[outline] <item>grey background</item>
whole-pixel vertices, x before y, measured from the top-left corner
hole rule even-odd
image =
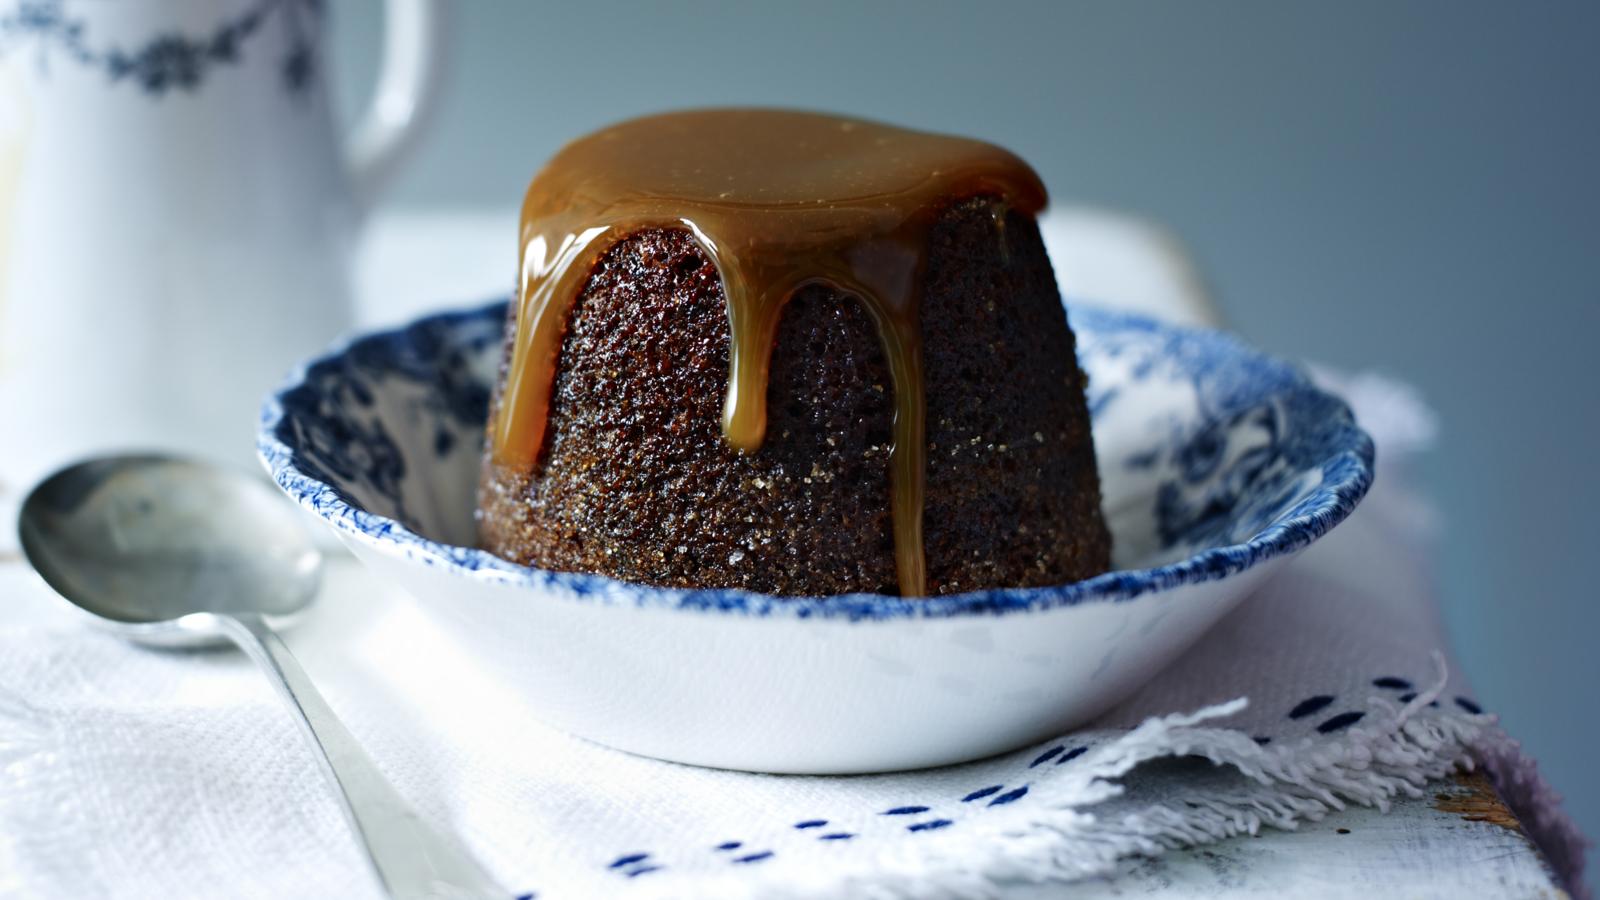
[[[1600,3],[909,3],[873,2],[463,3],[456,8],[455,64],[442,115],[388,202],[407,207],[513,206],[537,166],[564,141],[612,120],[670,107],[736,103],[810,106],[982,137],[1015,149],[1041,172],[1057,203],[1085,203],[1136,211],[1170,224],[1193,248],[1231,325],[1259,345],[1289,356],[1396,374],[1417,384],[1442,418],[1442,435],[1423,471],[1444,513],[1443,600],[1453,642],[1483,700],[1534,753],[1587,832],[1600,835],[1600,769],[1589,760],[1600,739],[1594,690],[1600,677],[1596,444],[1600,436],[1593,372],[1600,309]],[[366,0],[335,5],[334,50],[344,110],[358,109],[376,63],[382,4]]]

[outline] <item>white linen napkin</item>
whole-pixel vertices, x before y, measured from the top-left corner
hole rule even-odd
[[[854,777],[765,776],[694,768],[627,755],[547,729],[522,710],[517,698],[476,671],[471,656],[434,632],[418,605],[373,583],[348,559],[335,565],[317,612],[288,638],[325,694],[393,783],[425,816],[456,833],[513,894],[539,897],[990,896],[1010,882],[1105,874],[1122,858],[1317,817],[1349,803],[1382,805],[1458,768],[1485,760],[1557,867],[1574,876],[1579,840],[1537,776],[1447,663],[1428,573],[1427,507],[1406,491],[1396,465],[1429,436],[1428,418],[1403,388],[1371,378],[1342,385],[1379,444],[1380,478],[1361,509],[1222,623],[1180,661],[1095,726],[991,760],[929,771]],[[0,628],[0,895],[158,897],[363,897],[376,895],[342,819],[297,731],[259,676],[235,652],[173,653],[134,648],[62,621],[62,625]],[[10,571],[0,583],[6,602],[44,590]],[[1195,754],[1212,763],[1148,763]]]

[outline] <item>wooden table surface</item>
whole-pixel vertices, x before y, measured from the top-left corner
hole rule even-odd
[[[1008,898],[1222,898],[1287,897],[1356,898],[1451,898],[1474,897],[1547,898],[1565,897],[1548,864],[1482,775],[1471,774],[1429,787],[1424,797],[1398,799],[1387,813],[1368,808],[1351,808],[1292,831],[1264,829],[1257,835],[1168,853],[1154,859],[1126,859],[1114,876],[1074,885],[1037,886],[1008,893]]]

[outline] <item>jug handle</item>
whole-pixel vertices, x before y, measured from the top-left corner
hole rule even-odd
[[[393,176],[437,106],[445,63],[449,23],[445,0],[386,0],[384,9],[385,33],[379,76],[370,102],[347,140],[345,152],[353,182],[354,195],[359,209],[366,213]]]

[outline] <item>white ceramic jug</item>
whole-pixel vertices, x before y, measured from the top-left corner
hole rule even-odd
[[[328,343],[350,323],[349,258],[363,212],[415,136],[433,98],[441,61],[440,10],[435,0],[388,0],[385,56],[372,105],[348,141],[335,132],[323,48],[327,12],[320,0],[0,0],[0,481],[23,484],[71,456],[117,447],[175,448],[243,463],[253,455],[253,432],[261,399],[298,359]]]

